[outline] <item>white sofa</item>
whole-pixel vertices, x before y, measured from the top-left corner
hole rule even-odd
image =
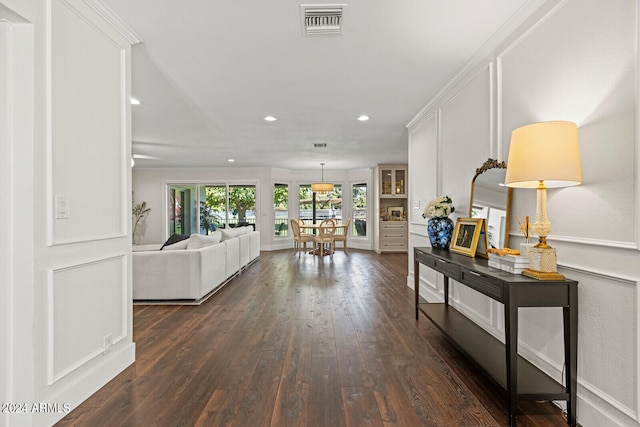
[[[147,245],[135,247],[133,253],[133,299],[138,301],[181,300],[201,302],[224,285],[260,256],[260,233],[249,226],[229,229],[221,229],[209,236],[193,235],[188,239],[160,249],[162,245]]]

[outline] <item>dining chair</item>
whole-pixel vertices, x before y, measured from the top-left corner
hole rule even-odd
[[[314,236],[311,234],[301,232],[299,220],[297,219],[291,219],[290,224],[291,222],[291,228],[293,232],[294,238],[294,250],[299,253],[302,246],[305,253],[307,249],[307,242],[314,242]]]
[[[319,230],[318,234],[314,236],[314,253],[324,257],[325,245],[328,245],[330,249],[330,254],[332,257],[335,250],[335,242],[334,238],[335,234],[335,221],[332,219],[324,219],[320,224]],[[315,244],[319,244],[319,248],[315,249]]]
[[[348,218],[344,224],[343,233],[344,234],[335,234],[334,237],[334,241],[342,241],[343,243],[343,249],[346,253],[347,251],[347,238],[349,234],[351,218]]]

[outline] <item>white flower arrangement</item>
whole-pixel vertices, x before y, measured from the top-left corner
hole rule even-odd
[[[434,199],[430,201],[428,205],[422,214],[423,218],[428,218],[447,217],[456,210],[451,199],[449,196],[442,196]]]

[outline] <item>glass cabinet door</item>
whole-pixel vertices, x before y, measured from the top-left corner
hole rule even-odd
[[[381,169],[381,186],[380,190],[382,196],[392,196],[393,187],[392,182],[393,174],[391,169]]]
[[[394,193],[397,195],[404,195],[406,194],[405,185],[406,179],[405,174],[406,176],[406,171],[403,169],[397,169],[393,172],[395,172],[395,189]]]

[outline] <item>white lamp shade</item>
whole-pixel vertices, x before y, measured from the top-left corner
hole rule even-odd
[[[334,190],[334,185],[331,183],[320,182],[322,183],[313,183],[311,187],[313,192],[322,193],[330,192]]]
[[[554,121],[531,124],[515,129],[512,133],[506,173],[505,184],[510,187],[521,188],[537,188],[541,180],[547,188],[562,187],[578,185],[582,183],[582,173],[578,129],[575,123],[564,121]]]

